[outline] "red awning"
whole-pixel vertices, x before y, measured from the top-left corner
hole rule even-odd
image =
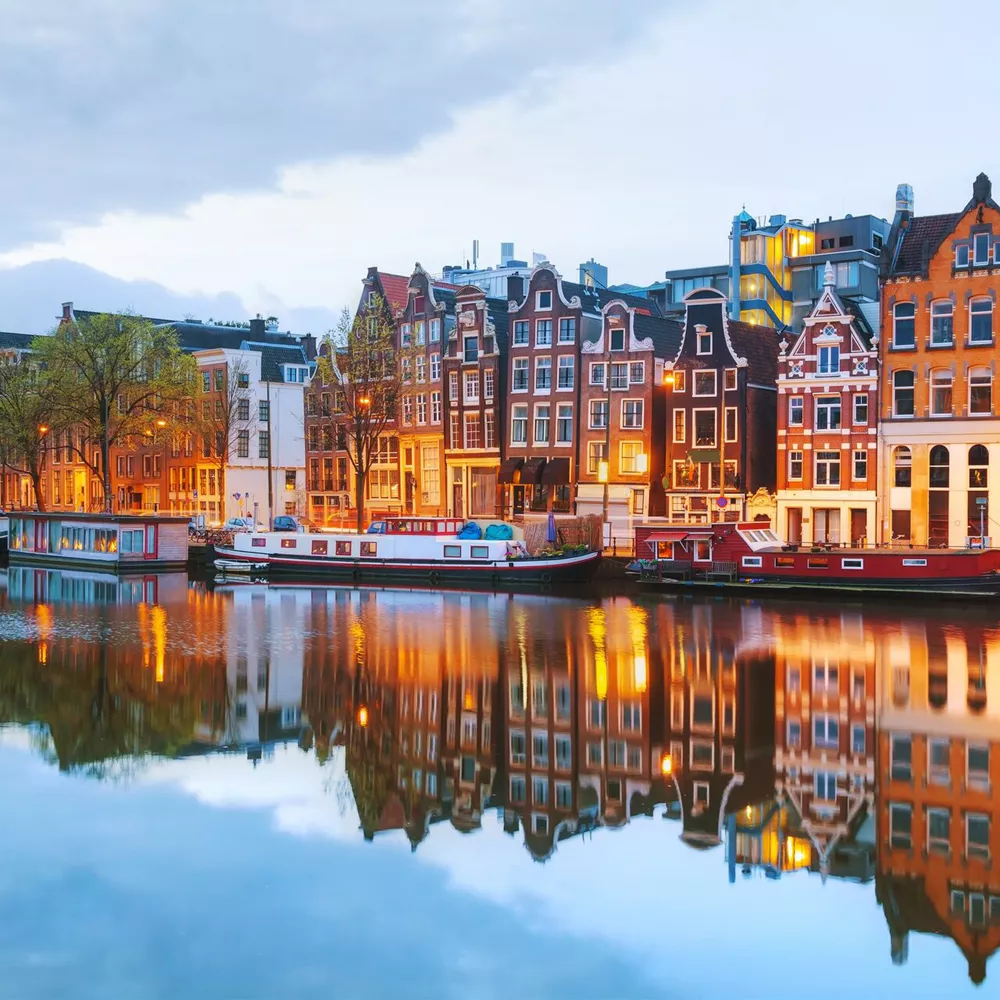
[[[688,536],[688,530],[679,530],[675,531],[670,531],[656,532],[646,537],[646,543],[671,542],[677,542],[685,540]]]

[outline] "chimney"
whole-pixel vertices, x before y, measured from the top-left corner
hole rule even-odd
[[[907,213],[912,216],[914,211],[914,195],[912,186],[908,184],[899,184],[896,190],[896,213]]]
[[[519,304],[523,301],[525,293],[524,284],[524,277],[519,273],[511,275],[507,278],[507,300],[515,302]]]
[[[264,341],[266,332],[264,319],[258,314],[256,317],[251,319],[249,324],[250,328],[250,340],[255,341]]]
[[[73,318],[73,301],[62,302],[62,309],[61,322],[71,322]]]

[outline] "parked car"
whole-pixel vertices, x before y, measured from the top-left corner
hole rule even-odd
[[[223,526],[223,530],[232,531],[254,531],[254,524],[248,518],[234,517],[228,519]]]
[[[273,522],[273,531],[278,532],[300,532],[300,526],[296,518],[291,515],[279,515],[274,517]]]

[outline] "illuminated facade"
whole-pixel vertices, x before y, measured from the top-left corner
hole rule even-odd
[[[974,181],[972,198],[959,213],[921,217],[913,214],[912,190],[904,184],[897,194],[897,211],[885,256],[880,353],[883,510],[881,541],[917,545],[963,547],[994,535],[995,514],[1000,508],[1000,412],[996,384],[996,301],[1000,283],[1000,208],[992,197],[990,180],[983,173]]]

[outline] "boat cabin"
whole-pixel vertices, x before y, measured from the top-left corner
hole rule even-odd
[[[9,518],[9,556],[11,564],[33,565],[53,568],[72,567],[115,573],[160,571],[185,569],[188,561],[188,516],[150,515],[121,515],[62,512],[19,512]]]
[[[460,518],[422,517],[401,517],[397,518],[386,518],[371,522],[367,534],[410,535],[438,535],[455,536],[465,527],[466,521]]]

